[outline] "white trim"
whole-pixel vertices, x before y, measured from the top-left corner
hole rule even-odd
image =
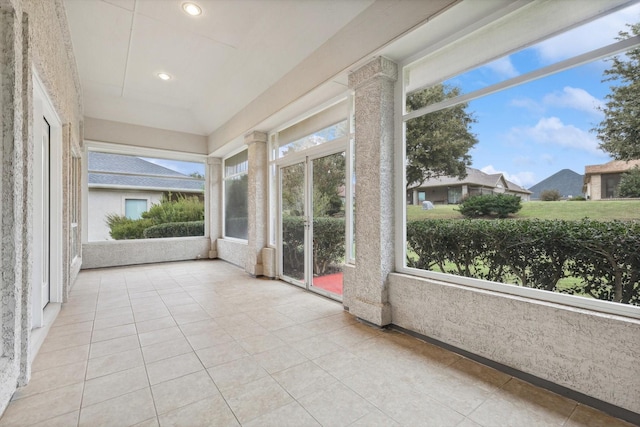
[[[403,121],[407,121],[430,113],[474,100],[513,87],[555,74],[560,72],[605,58],[631,49],[640,45],[640,36],[635,36],[585,53],[553,64],[484,88],[436,103],[427,106],[403,115]]]
[[[50,236],[49,241],[49,280],[50,294],[49,301],[53,303],[61,303],[63,298],[62,294],[63,276],[63,225],[62,221],[63,191],[62,162],[63,158],[62,123],[51,102],[46,90],[35,69],[33,69],[33,125],[34,159],[41,158],[42,140],[42,118],[46,119],[50,127],[50,173],[49,190],[50,194],[49,211]],[[41,305],[42,295],[42,273],[39,268],[42,252],[42,242],[38,235],[38,230],[34,228],[33,235],[33,247],[34,261],[33,265],[31,305],[32,305],[32,328],[45,327],[44,311]],[[35,226],[43,221],[39,204],[42,197],[42,189],[39,185],[43,178],[41,170],[34,161],[34,190],[33,195],[34,217],[33,222]]]
[[[95,151],[113,154],[120,154],[141,157],[139,156],[171,160],[193,162],[206,164],[208,155],[202,154],[198,154],[175,151],[134,146],[101,142],[92,140],[85,140],[85,151]]]

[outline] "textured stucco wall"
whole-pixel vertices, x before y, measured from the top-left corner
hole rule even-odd
[[[387,300],[387,275],[394,269],[394,122],[394,83],[397,79],[398,69],[396,64],[386,58],[378,57],[349,75],[349,87],[354,89],[355,107],[355,203],[358,212],[366,212],[366,215],[355,215],[355,242],[357,249],[356,253],[355,274],[345,274],[344,287],[350,289],[344,293],[344,303],[354,315],[379,326],[388,324],[391,320],[389,306]]]
[[[591,176],[591,200],[598,200],[602,199],[602,184],[601,175],[597,174]]]
[[[201,259],[208,259],[210,244],[210,240],[206,237],[189,237],[185,238],[148,239],[138,240],[126,240],[88,243],[83,245],[82,269],[87,269],[153,263]]]
[[[264,274],[263,267],[262,250],[267,244],[268,202],[267,188],[268,176],[267,133],[254,131],[245,136],[245,143],[248,147],[248,199],[247,203],[248,209],[248,244],[245,271],[254,276],[260,276]]]
[[[444,284],[430,280],[399,274],[390,274],[389,279],[389,298],[392,308],[392,323],[508,366],[634,412],[640,413],[640,377],[637,373],[640,356],[640,321],[545,302],[460,286]]]
[[[246,263],[247,258],[248,246],[246,242],[242,242],[226,239],[218,239],[216,243],[217,247],[217,254],[218,258],[224,260],[240,267],[244,268]]]
[[[2,224],[0,232],[2,239],[1,257],[2,279],[0,284],[2,324],[2,354],[0,358],[0,413],[4,409],[16,386],[28,382],[30,375],[30,334],[32,322],[31,301],[31,287],[33,254],[41,249],[32,246],[32,235],[38,231],[32,220],[34,211],[33,194],[33,128],[34,124],[32,70],[35,69],[62,124],[61,135],[62,175],[54,179],[62,184],[62,245],[60,257],[63,265],[57,266],[62,272],[62,297],[65,298],[78,270],[71,267],[70,210],[71,181],[67,176],[70,169],[71,150],[78,151],[82,140],[82,114],[81,93],[62,0],[0,0],[0,63],[2,147]]]

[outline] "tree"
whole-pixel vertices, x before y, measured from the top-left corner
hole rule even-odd
[[[406,171],[407,189],[418,186],[425,180],[445,175],[462,178],[466,177],[466,167],[471,164],[471,157],[468,152],[478,141],[476,137],[470,130],[472,124],[477,122],[472,113],[467,112],[468,103],[462,103],[448,108],[439,110],[407,121],[406,128],[406,148],[407,166]],[[460,88],[441,85],[435,86],[407,96],[407,111],[414,111],[429,105],[460,95]]]
[[[622,174],[619,186],[619,193],[620,197],[631,198],[636,198],[640,197],[640,167],[636,166],[623,174]]]
[[[615,82],[619,84],[610,87],[611,91],[606,97],[607,103],[600,109],[606,116],[593,131],[597,132],[597,136],[601,142],[599,147],[613,156],[616,160],[631,160],[640,158],[640,48],[635,48],[627,52],[625,56],[616,56],[609,60],[612,68],[605,70],[603,82]],[[640,23],[633,25],[628,25],[631,31],[621,31],[617,40],[623,40],[640,34]]]

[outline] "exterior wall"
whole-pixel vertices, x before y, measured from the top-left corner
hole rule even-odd
[[[640,376],[635,375],[640,354],[640,321],[534,300],[434,281],[401,274],[390,274],[389,299],[392,309],[392,320],[394,324],[508,366],[640,414]]]
[[[70,209],[71,182],[67,175],[70,169],[72,149],[78,152],[82,139],[81,92],[70,41],[62,0],[0,0],[0,117],[2,145],[1,163],[2,177],[2,223],[0,231],[3,242],[1,250],[2,276],[0,284],[1,341],[0,368],[0,413],[4,410],[17,385],[27,384],[30,376],[30,361],[33,357],[30,341],[32,321],[31,300],[31,267],[34,257],[33,253],[40,250],[31,244],[33,234],[39,232],[38,224],[33,224],[33,128],[34,124],[33,105],[32,69],[36,70],[62,124],[62,175],[53,178],[62,185],[62,248],[53,248],[61,252],[62,265],[54,266],[62,272],[62,299],[66,297],[77,270],[71,267]]]
[[[245,268],[248,251],[248,244],[245,242],[226,239],[217,239],[217,254],[218,258],[224,260],[240,267]]]
[[[88,241],[93,242],[98,241],[113,240],[109,235],[110,230],[105,220],[107,215],[113,213],[121,215],[125,215],[125,199],[129,198],[138,199],[148,199],[148,207],[155,203],[159,203],[162,198],[163,192],[155,192],[149,191],[145,192],[120,190],[98,189],[93,188],[88,191]]]
[[[591,176],[590,185],[591,190],[590,199],[593,200],[600,200],[602,199],[602,195],[601,191],[602,187],[601,175],[597,174]]]
[[[109,267],[164,262],[203,259],[208,259],[210,240],[206,237],[186,237],[180,238],[152,239],[96,242],[83,245],[83,256],[82,269],[102,268]]]

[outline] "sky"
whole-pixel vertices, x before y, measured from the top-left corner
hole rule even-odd
[[[205,172],[205,163],[190,162],[170,160],[165,159],[153,158],[141,157],[145,160],[150,162],[167,168],[176,171],[185,175],[190,175],[195,172],[200,174],[200,175],[204,176]]]
[[[606,163],[611,160],[610,156],[598,148],[599,141],[592,130],[605,116],[598,108],[604,106],[611,82],[602,82],[604,70],[609,69],[609,63],[601,60],[471,101],[468,109],[478,121],[471,127],[480,142],[471,150],[472,166],[487,173],[502,173],[511,181],[528,188],[563,169],[569,169],[583,175],[586,165]],[[626,24],[640,22],[640,3],[630,7],[478,68],[449,80],[444,83],[458,86],[467,93],[615,42],[619,32],[627,29]]]

